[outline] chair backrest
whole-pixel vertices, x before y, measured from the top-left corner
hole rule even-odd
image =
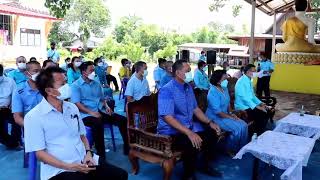
[[[230,104],[232,109],[234,109],[235,93],[235,86],[238,79],[233,77],[229,77],[231,78],[228,78],[228,85],[227,87],[229,92],[230,100]]]
[[[127,105],[127,111],[128,127],[131,128],[137,128],[147,132],[155,133],[156,131],[158,120],[158,94],[151,94],[150,96],[146,96],[141,99],[142,100],[130,102]]]
[[[208,93],[208,91],[206,90],[201,90],[197,88],[193,90],[195,91],[194,92],[198,106],[203,112],[206,112],[208,105],[207,97]]]

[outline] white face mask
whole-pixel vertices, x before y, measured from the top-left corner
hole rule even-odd
[[[78,67],[83,63],[81,62],[76,62],[74,63],[76,67]]]
[[[30,79],[33,81],[36,81],[36,79],[39,74],[39,72],[35,74],[31,75],[31,74],[32,73],[28,72],[31,77]]]
[[[88,75],[88,77],[90,80],[94,80],[95,79],[95,75],[96,75],[94,71],[92,73]]]
[[[257,72],[253,72],[252,77],[252,78],[256,78],[259,77],[259,73]]]
[[[104,63],[103,62],[99,62],[98,65],[99,67],[103,67],[104,65]]]
[[[185,77],[184,82],[187,83],[191,82],[193,79],[191,70],[190,72],[185,73]]]
[[[22,70],[26,69],[26,63],[18,63],[17,66],[19,69],[24,69]]]
[[[144,70],[144,72],[143,76],[146,77],[148,75],[148,71],[146,70]]]
[[[58,90],[60,94],[61,95],[57,96],[57,99],[62,100],[63,100],[67,99],[71,97],[71,91],[72,93],[70,86],[67,84],[64,85],[58,89]]]

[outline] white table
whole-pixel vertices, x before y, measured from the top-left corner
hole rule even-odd
[[[302,180],[302,166],[307,166],[308,161],[313,148],[315,143],[314,139],[277,132],[271,131],[267,131],[259,136],[255,142],[251,142],[242,148],[233,159],[241,159],[244,154],[249,153],[266,163],[274,166],[285,171],[281,176],[281,180]]]
[[[274,131],[286,133],[293,134],[300,136],[316,139],[320,139],[320,116],[308,115],[300,116],[300,114],[298,113],[290,113],[289,115],[278,121],[277,126],[274,130]]]

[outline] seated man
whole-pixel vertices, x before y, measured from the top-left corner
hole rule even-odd
[[[26,58],[24,56],[20,56],[16,58],[16,61],[17,69],[10,72],[9,71],[8,77],[12,78],[15,82],[17,86],[17,89],[20,89],[24,87],[25,85],[26,80],[27,82],[27,77],[25,73],[26,67]]]
[[[105,159],[105,154],[104,131],[104,123],[110,124],[118,126],[122,137],[124,142],[124,154],[128,154],[129,148],[128,144],[127,129],[127,119],[122,116],[112,112],[112,109],[108,105],[105,98],[103,93],[101,84],[95,80],[95,71],[93,62],[88,61],[81,64],[80,69],[82,76],[76,81],[72,85],[72,91],[71,102],[75,103],[79,109],[81,113],[81,117],[85,125],[92,128],[93,138],[97,152],[101,159]]]
[[[198,64],[198,69],[195,70],[194,78],[193,78],[195,86],[195,88],[199,88],[197,89],[208,91],[210,86],[209,84],[208,75],[206,73],[207,69],[208,71],[208,67],[205,61],[199,61]]]
[[[173,61],[167,61],[165,67],[166,73],[161,77],[160,84],[160,88],[164,86],[173,79],[172,71]]]
[[[162,58],[159,58],[158,61],[158,66],[154,69],[153,74],[154,79],[155,81],[156,89],[160,89],[160,81],[162,76],[166,73],[165,69],[166,59]]]
[[[20,126],[15,123],[11,112],[11,108],[12,96],[14,92],[16,89],[16,85],[14,81],[10,78],[6,77],[3,74],[4,67],[0,64],[0,142],[10,149],[19,147],[19,141],[21,138],[21,130]],[[11,135],[8,134],[8,129],[7,124],[8,122],[12,124],[11,133]]]
[[[151,92],[150,91],[149,84],[146,78],[146,77],[148,74],[147,68],[147,64],[144,62],[140,61],[134,64],[135,72],[130,79],[127,85],[125,95],[127,98],[127,102],[137,101],[139,100],[144,96],[149,96]]]
[[[25,84],[23,88],[19,89],[16,90],[12,98],[12,113],[14,113],[14,116],[15,122],[21,126],[24,126],[24,116],[33,108],[39,103],[40,103],[43,97],[40,93],[35,83],[37,77],[41,69],[40,63],[36,61],[31,61],[27,63],[26,70],[26,74],[28,78],[28,80]]]
[[[60,180],[69,180],[74,179],[81,180],[104,179],[113,179],[126,180],[128,176],[127,172],[119,168],[97,159],[92,157],[94,156],[90,148],[86,135],[86,131],[78,109],[74,104],[64,101],[65,98],[70,98],[71,92],[70,88],[66,81],[64,70],[54,67],[42,71],[37,79],[36,84],[40,92],[44,97],[40,103],[25,116],[25,147],[26,152],[35,152],[37,157],[41,162],[41,179]]]
[[[255,96],[253,86],[251,80],[253,78],[253,74],[256,72],[255,67],[254,65],[250,64],[248,64],[244,69],[244,74],[237,82],[235,86],[235,109],[238,110],[243,110],[247,112],[248,116],[249,119],[253,119],[255,123],[256,129],[256,131],[258,135],[262,134],[265,130],[269,119],[269,116],[267,112],[269,108],[263,103]]]
[[[198,106],[191,86],[185,82],[186,74],[191,70],[189,64],[183,60],[177,60],[173,66],[173,71],[174,79],[160,89],[158,100],[158,105],[159,121],[157,129],[159,134],[163,134],[171,136],[174,140],[173,144],[173,148],[183,152],[182,156],[184,168],[184,172],[183,179],[195,179],[194,175],[196,168],[196,160],[199,153],[200,149],[204,151],[205,159],[205,166],[202,170],[212,176],[221,176],[221,174],[215,170],[209,168],[210,155],[214,154],[214,145],[216,142],[216,134],[214,133],[220,134],[220,128],[212,120],[208,119]],[[201,122],[206,127],[202,128]],[[194,115],[198,120],[193,119]]]

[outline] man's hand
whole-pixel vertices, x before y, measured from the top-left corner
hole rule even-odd
[[[110,115],[111,116],[113,112],[111,108],[110,107],[106,107],[106,114]]]
[[[89,168],[87,164],[83,164],[71,163],[73,164],[67,164],[66,169],[67,170],[72,171],[81,172],[86,174],[93,170],[96,170],[96,168]]]
[[[90,166],[97,165],[95,161],[93,160],[92,153],[90,152],[88,152],[84,158],[83,163],[84,164],[86,164]]]
[[[198,149],[202,148],[201,147],[202,141],[201,137],[197,134],[191,131],[190,130],[187,134],[187,135],[189,139],[192,143],[193,147],[197,148]]]
[[[240,120],[241,119],[234,114],[229,115],[233,118],[232,119],[236,120]]]
[[[259,105],[257,106],[256,107],[256,108],[266,113],[267,113],[267,111],[265,107],[267,106],[263,105]]]
[[[211,121],[209,124],[210,128],[214,130],[217,134],[219,136],[221,132],[221,130],[219,126]]]
[[[96,118],[100,119],[102,116],[99,112],[92,112],[89,114]]]

